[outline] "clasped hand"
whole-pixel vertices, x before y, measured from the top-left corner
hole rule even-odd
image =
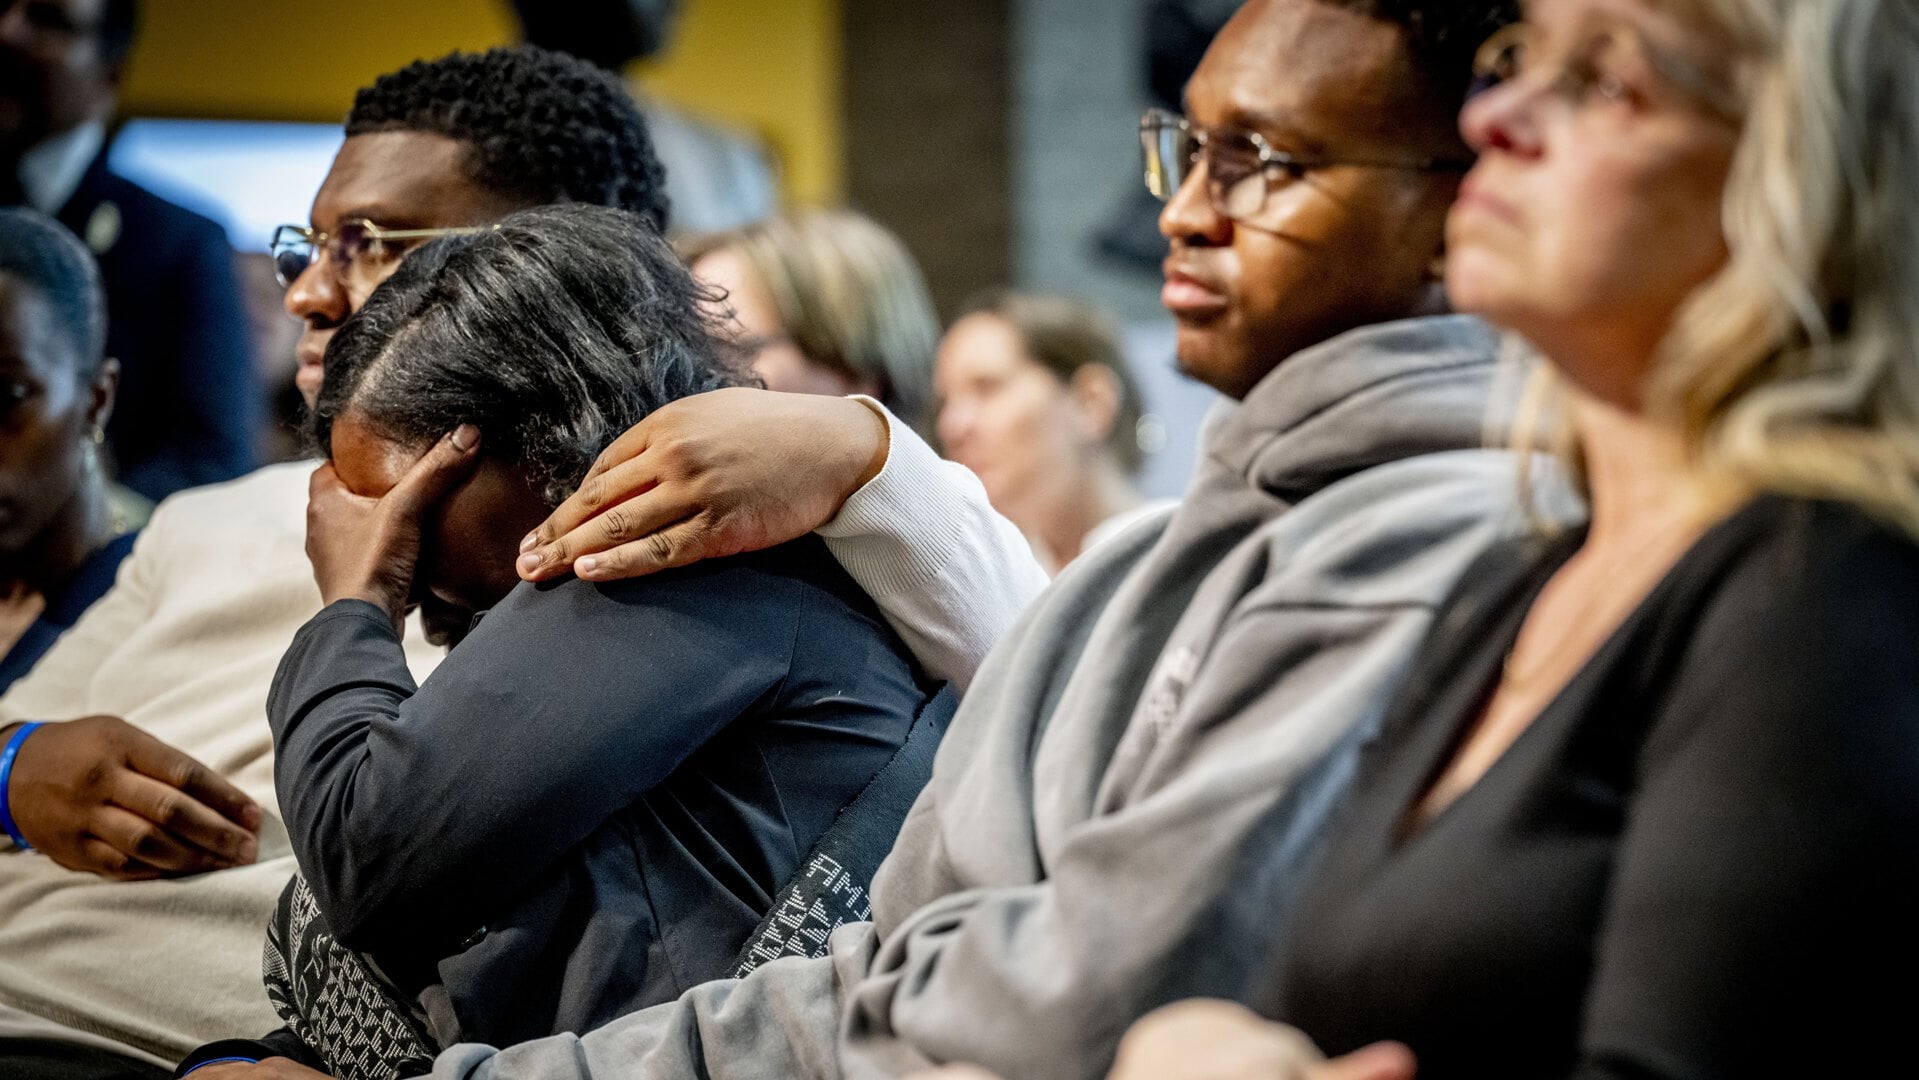
[[[387,612],[399,634],[412,594],[428,514],[470,475],[478,459],[479,431],[471,425],[463,425],[436,442],[387,492],[374,498],[349,490],[330,461],[316,469],[310,481],[306,548],[323,601],[329,605],[341,599],[363,599]]]

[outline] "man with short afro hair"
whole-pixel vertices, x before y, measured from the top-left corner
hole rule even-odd
[[[534,205],[576,202],[615,207],[640,215],[664,232],[669,209],[664,174],[643,121],[625,86],[607,72],[567,56],[532,46],[517,46],[476,53],[457,52],[433,61],[418,61],[380,77],[359,92],[344,124],[347,137],[393,131],[430,132],[465,143],[468,175],[476,184]]]

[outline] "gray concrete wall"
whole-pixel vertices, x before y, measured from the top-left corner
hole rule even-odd
[[[1118,266],[1095,253],[1095,236],[1142,188],[1137,136],[1138,118],[1147,104],[1140,7],[1136,0],[1011,0],[1013,267],[1021,287],[1069,294],[1101,305],[1125,326],[1127,347],[1150,412],[1158,418],[1164,430],[1162,448],[1149,458],[1141,486],[1153,497],[1177,496],[1184,489],[1202,416],[1216,394],[1178,375],[1173,368],[1171,321],[1158,304],[1159,273]]]
[[[1136,123],[1145,104],[1140,15],[1135,0],[1013,0],[1011,30],[1013,137],[1014,266],[1021,282],[1030,287],[1071,292],[1102,303],[1126,320],[1158,318],[1156,276],[1117,268],[1093,254],[1094,234],[1141,186]]]

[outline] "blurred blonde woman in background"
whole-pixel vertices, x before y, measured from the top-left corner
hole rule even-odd
[[[740,348],[768,389],[782,392],[874,396],[922,435],[930,437],[933,418],[932,368],[939,323],[919,267],[897,237],[873,220],[849,210],[806,210],[682,242],[679,249],[697,278],[722,290]]]
[[[1055,572],[1085,549],[1151,510],[1132,484],[1143,460],[1138,434],[1143,407],[1112,328],[1097,311],[1077,301],[1046,295],[995,292],[974,302],[940,341],[934,374],[939,403],[937,432],[948,456],[978,474],[993,505],[1027,535],[1042,563]]]

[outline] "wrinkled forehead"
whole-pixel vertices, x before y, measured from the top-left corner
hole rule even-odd
[[[962,316],[949,328],[939,344],[936,372],[943,369],[951,374],[971,376],[1004,374],[1035,363],[1027,354],[1026,346],[1015,326],[1001,315],[986,311],[977,311]]]
[[[523,202],[485,187],[468,175],[466,142],[435,133],[405,130],[350,135],[343,143],[313,203],[310,216],[313,227],[329,231],[345,221],[363,218],[391,228],[433,228],[486,224],[523,207]]]
[[[1641,0],[1529,0],[1521,5],[1525,23],[1545,34],[1565,38],[1604,33],[1620,35],[1653,52],[1656,58],[1685,64],[1701,75],[1730,79],[1730,67],[1741,52],[1724,27],[1712,26],[1708,2],[1648,3]]]

